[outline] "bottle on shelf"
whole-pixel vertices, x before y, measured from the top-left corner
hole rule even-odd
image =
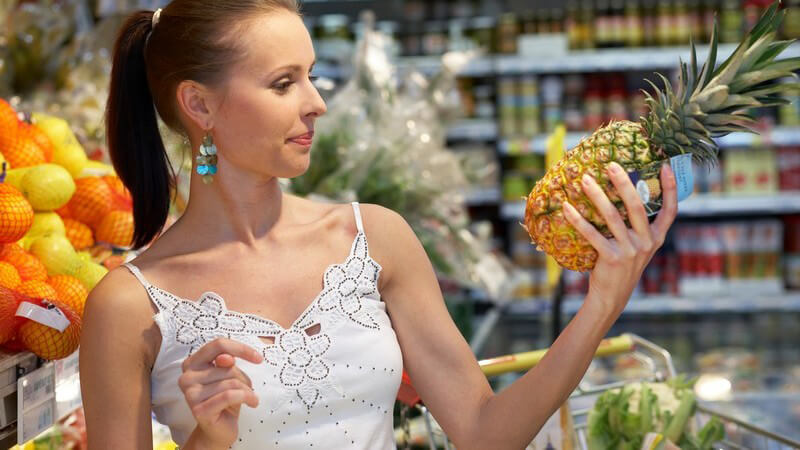
[[[513,54],[517,53],[517,40],[519,32],[519,27],[516,14],[512,13],[505,13],[500,16],[497,29],[497,53],[504,54]]]
[[[534,35],[538,33],[537,25],[537,21],[538,17],[535,10],[527,10],[520,15],[520,33],[526,35]]]
[[[541,90],[543,105],[543,128],[546,133],[554,131],[557,125],[563,122],[562,109],[562,104],[564,85],[562,77],[558,76],[548,76],[542,79]]]
[[[610,24],[609,22],[610,32],[609,36],[610,40],[609,47],[623,47],[626,43],[628,33],[626,17],[625,16],[625,0],[611,0],[610,7]]]
[[[516,137],[519,133],[517,105],[518,90],[516,80],[510,76],[503,76],[497,80],[497,97],[499,125],[499,130],[502,137],[509,138]]]
[[[673,7],[673,29],[672,44],[678,46],[683,46],[689,43],[690,38],[692,31],[692,25],[689,12],[689,8],[685,0],[675,0]]]
[[[656,0],[642,0],[642,45],[646,47],[652,47],[657,45],[658,37],[658,17],[656,5]]]
[[[800,38],[800,0],[786,0],[786,13],[782,27],[782,34],[785,39],[793,39]]]
[[[478,47],[489,53],[493,52],[497,47],[495,40],[494,31],[496,24],[495,18],[490,16],[479,16],[470,20],[469,25],[470,29],[468,34]]]
[[[523,75],[519,81],[519,102],[520,104],[518,117],[519,119],[519,130],[523,137],[530,139],[541,132],[540,123],[540,111],[539,88],[537,78],[533,75]]]
[[[588,49],[595,48],[596,46],[597,32],[595,28],[595,9],[594,11],[592,0],[581,0],[580,7],[580,12],[579,14],[583,32],[582,37],[583,41],[579,48]]]
[[[628,47],[639,47],[643,46],[644,34],[642,19],[642,14],[639,3],[639,0],[626,0],[625,5],[625,24],[626,22],[625,45]]]
[[[610,0],[597,0],[596,5],[596,10],[594,18],[595,48],[606,48],[611,46],[613,39],[613,32],[610,25],[613,23],[611,16],[611,7]]]
[[[583,48],[583,44],[585,43],[584,32],[585,34],[584,26],[581,20],[579,5],[577,0],[570,0],[567,4],[565,24],[565,30],[568,42],[568,47],[570,50]]]
[[[670,46],[674,42],[675,30],[674,18],[672,5],[669,1],[660,0],[657,5],[656,10],[657,15],[656,24],[656,44],[659,46]]]
[[[719,9],[719,0],[702,0],[701,6],[702,34],[702,43],[710,43],[713,29],[717,16]]]
[[[723,0],[720,13],[720,42],[725,43],[737,43],[743,38],[744,17],[739,0]]]
[[[704,30],[702,10],[702,6],[699,0],[696,0],[688,3],[688,18],[691,32],[690,32],[692,41],[696,44],[703,44],[704,34]]]

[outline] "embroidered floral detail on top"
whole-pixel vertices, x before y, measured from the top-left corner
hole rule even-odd
[[[377,287],[381,266],[369,256],[366,237],[360,230],[354,240],[350,254],[343,263],[330,265],[324,273],[322,290],[290,327],[285,329],[274,321],[252,314],[246,314],[228,310],[222,297],[212,292],[205,292],[197,302],[180,298],[146,282],[135,266],[126,264],[145,285],[151,297],[174,330],[174,338],[178,343],[189,346],[189,354],[218,337],[225,337],[242,341],[260,350],[269,364],[280,369],[278,379],[288,392],[297,396],[309,409],[314,406],[326,391],[342,392],[331,379],[331,364],[323,357],[333,344],[327,332],[348,322],[369,329],[380,330],[373,314],[377,306],[368,302],[380,302],[379,298],[363,299],[378,292]],[[305,331],[319,324],[321,331],[310,337]],[[274,344],[265,344],[258,337],[274,337]]]
[[[289,329],[279,335],[274,345],[268,345],[264,351],[265,360],[270,364],[280,368],[279,380],[285,387],[294,389],[297,396],[310,410],[320,397],[321,392],[316,383],[324,381],[330,374],[330,366],[322,357],[330,348],[331,340],[327,334],[317,334],[309,337],[305,332],[295,329]]]
[[[180,299],[166,292],[159,290],[162,295],[158,296],[160,301],[159,307],[169,305],[170,316],[175,322],[175,341],[190,347],[189,354],[191,354],[203,345],[219,337],[240,338],[247,336],[273,336],[281,332],[281,328],[273,322],[251,314],[244,314],[227,310],[223,299],[216,294],[211,292],[204,293],[198,302],[194,302]]]

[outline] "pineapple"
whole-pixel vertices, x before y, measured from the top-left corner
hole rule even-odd
[[[676,155],[691,154],[694,161],[702,165],[716,164],[718,147],[712,139],[737,131],[755,132],[755,120],[747,114],[750,109],[789,103],[779,94],[798,87],[798,82],[780,83],[778,79],[797,76],[792,72],[800,68],[800,58],[774,59],[794,41],[775,41],[784,11],[779,12],[777,1],[764,14],[731,56],[716,69],[717,36],[716,25],[712,34],[708,60],[698,73],[696,53],[693,43],[690,64],[681,62],[677,86],[674,90],[669,81],[659,74],[664,84],[663,91],[650,82],[656,91],[655,97],[646,93],[649,112],[637,122],[615,121],[599,129],[568,152],[536,184],[527,198],[524,225],[538,249],[550,254],[563,267],[577,271],[587,271],[594,267],[597,257],[596,251],[567,221],[562,210],[563,202],[568,201],[607,238],[612,236],[602,217],[582,191],[580,180],[585,173],[594,178],[627,222],[625,206],[605,173],[606,166],[613,161],[619,164],[629,172],[654,171],[664,161]],[[661,192],[648,184],[651,192]]]

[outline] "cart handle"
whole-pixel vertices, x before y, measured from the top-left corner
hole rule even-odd
[[[543,349],[532,351],[519,353],[492,358],[479,361],[482,370],[487,377],[491,377],[511,372],[519,372],[527,370],[539,363],[549,349]],[[627,353],[634,349],[634,339],[628,333],[620,336],[604,339],[600,343],[594,357],[601,357]]]

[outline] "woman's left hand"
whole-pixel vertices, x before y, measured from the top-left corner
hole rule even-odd
[[[590,277],[589,290],[586,301],[600,306],[615,319],[621,313],[628,301],[644,270],[656,251],[663,243],[668,230],[677,215],[677,203],[676,182],[672,171],[668,163],[664,163],[660,175],[661,179],[663,204],[656,220],[650,224],[643,204],[626,172],[619,164],[613,162],[607,166],[607,172],[626,208],[632,229],[628,229],[619,213],[600,187],[592,177],[585,175],[582,181],[583,191],[592,202],[605,221],[614,238],[608,240],[590,223],[580,215],[572,205],[564,204],[565,217],[589,242],[598,251],[598,259]]]

